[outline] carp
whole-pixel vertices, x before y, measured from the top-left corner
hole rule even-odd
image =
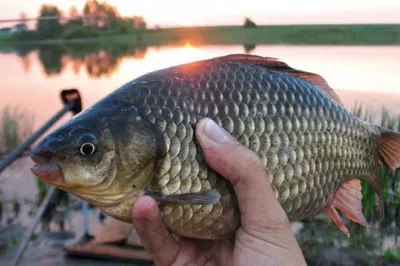
[[[324,211],[345,234],[350,235],[337,210],[353,221],[368,226],[362,212],[362,199],[360,179],[366,181],[375,191],[379,211],[383,213],[382,191],[378,171],[381,164],[393,170],[400,166],[400,137],[398,133],[361,120],[345,109],[339,97],[323,78],[316,74],[295,69],[278,59],[253,55],[232,54],[169,67],[145,74],[125,84],[82,112],[76,115],[39,141],[32,151],[32,173],[46,182],[75,195],[101,209],[104,213],[121,221],[132,223],[131,210],[135,199],[142,195],[149,195],[157,200],[162,219],[168,229],[174,234],[191,238],[206,239],[220,239],[234,235],[240,224],[240,214],[235,194],[230,183],[207,165],[194,134],[197,121],[206,117],[214,120],[243,145],[258,155],[277,199],[291,221],[301,220]]]

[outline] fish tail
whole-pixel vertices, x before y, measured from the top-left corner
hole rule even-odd
[[[378,159],[387,167],[393,172],[400,167],[400,134],[397,132],[383,128],[378,126],[380,133],[380,142],[378,154]]]
[[[378,153],[378,161],[389,169],[393,173],[396,169],[400,167],[400,133],[378,126],[377,127],[380,132],[380,139]],[[377,169],[378,172],[375,178],[369,181],[369,183],[372,187],[375,193],[375,197],[378,209],[382,218],[384,217],[384,210],[382,196],[382,191],[380,175],[379,169]]]
[[[362,212],[362,197],[360,180],[356,178],[351,178],[343,184],[333,196],[331,200],[324,208],[324,209],[327,214],[340,229],[342,231],[348,236],[350,236],[350,234],[336,210],[337,209],[350,219],[364,226],[369,226]],[[400,168],[400,133],[377,126],[380,133],[378,138],[380,138],[377,159],[379,163],[385,165],[392,173],[398,168]],[[377,171],[375,176],[366,180],[375,193],[375,201],[381,217],[384,218],[384,207],[382,197],[382,190],[380,174],[380,169],[378,166]]]

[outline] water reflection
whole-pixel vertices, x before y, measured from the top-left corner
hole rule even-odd
[[[62,73],[63,68],[63,64],[62,60],[63,50],[61,46],[54,46],[50,49],[47,49],[42,47],[38,49],[39,59],[47,76],[51,76]]]
[[[100,43],[59,45],[20,46],[13,52],[0,52],[0,76],[4,77],[0,87],[0,107],[11,103],[19,105],[36,116],[34,129],[37,128],[62,106],[58,93],[63,88],[75,87],[79,89],[83,98],[84,109],[125,83],[148,72],[178,64],[234,53],[246,53],[280,58],[293,67],[322,75],[337,92],[349,110],[357,102],[379,111],[384,106],[396,114],[400,113],[400,75],[400,64],[396,55],[400,54],[400,46],[341,46],[267,45],[203,45],[195,46],[188,42],[183,45],[144,46],[140,47],[127,43],[111,44]]]
[[[28,54],[34,52],[38,52],[38,58],[43,69],[44,74],[48,77],[56,76],[62,74],[65,69],[71,65],[74,74],[80,75],[82,69],[85,69],[90,78],[108,77],[117,71],[122,61],[130,58],[139,60],[144,58],[147,50],[147,46],[135,46],[128,44],[95,44],[92,43],[88,44],[47,45],[31,46],[17,46],[16,53],[21,59],[25,71],[29,72],[31,62]],[[245,44],[243,47],[245,53],[250,53],[256,48],[256,44]]]
[[[251,53],[256,47],[256,45],[254,44],[245,44],[244,47],[246,53]]]
[[[61,75],[67,67],[71,65],[74,75],[80,75],[83,68],[91,78],[108,77],[117,71],[123,59],[143,59],[146,53],[146,47],[133,46],[129,44],[95,45],[97,44],[70,44],[68,45],[51,45],[29,46],[18,46],[16,53],[21,59],[25,71],[29,72],[31,61],[29,54],[33,52],[37,52],[39,61],[42,67],[44,74],[49,77]]]

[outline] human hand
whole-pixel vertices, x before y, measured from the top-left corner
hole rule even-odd
[[[267,178],[265,171],[258,156],[253,152],[241,145],[210,119],[205,118],[196,125],[196,136],[209,166],[231,182],[238,200],[241,216],[241,226],[238,230],[234,239],[213,241],[209,240],[196,240],[174,237],[163,225],[156,201],[148,196],[139,197],[133,207],[133,220],[137,233],[141,239],[143,245],[151,255],[157,265],[269,265],[307,265],[292,231],[286,214],[275,197]]]

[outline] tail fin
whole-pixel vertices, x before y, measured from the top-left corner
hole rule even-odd
[[[369,226],[362,212],[362,202],[361,185],[359,179],[350,179],[343,184],[334,195],[331,201],[323,208],[327,214],[334,222],[346,235],[350,236],[350,234],[336,210],[335,208],[339,209],[350,219],[364,226]],[[388,167],[393,172],[398,168],[400,168],[400,133],[379,127],[380,135],[380,144],[378,154],[378,159],[380,163]],[[368,178],[366,181],[370,184],[375,194],[376,205],[381,217],[384,218],[384,209],[382,197],[382,188],[379,167],[378,167],[376,176],[372,178]]]
[[[397,132],[377,126],[380,132],[380,144],[378,154],[378,158],[380,162],[384,165],[393,173],[397,168],[400,168],[400,134]],[[377,207],[380,213],[381,217],[383,217],[384,213],[382,197],[382,191],[381,184],[378,171],[377,176],[369,182],[375,192]]]
[[[382,161],[382,163],[388,167],[392,172],[399,168],[400,168],[400,134],[394,131],[393,131],[379,127],[381,134],[380,138],[379,157]]]

